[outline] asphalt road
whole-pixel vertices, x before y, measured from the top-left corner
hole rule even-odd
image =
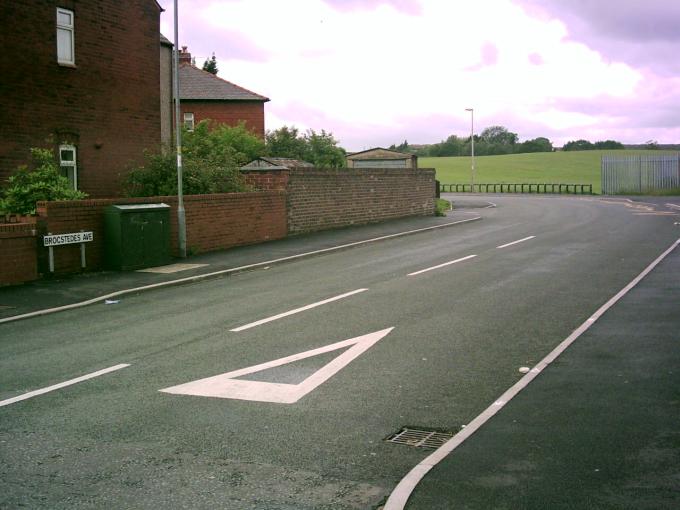
[[[659,215],[625,202],[567,198],[497,198],[497,208],[474,208],[484,220],[391,240],[221,279],[127,297],[112,305],[98,305],[0,326],[0,402],[121,363],[129,366],[74,385],[0,407],[0,508],[87,508],[366,509],[380,506],[403,476],[429,452],[383,441],[404,426],[457,432],[521,377],[518,367],[534,365],[679,237],[678,216]],[[358,343],[255,373],[230,375],[212,385],[194,385],[193,392],[241,391],[241,399],[169,393],[159,391],[361,337]],[[236,332],[232,330],[355,291],[350,295]],[[310,390],[293,403],[259,401],[278,390],[287,395]],[[348,363],[328,364],[341,352],[346,359],[361,346],[366,349]],[[391,330],[369,347],[363,335]],[[469,206],[483,206],[482,199],[466,200]],[[234,384],[234,380],[259,381],[263,384]]]

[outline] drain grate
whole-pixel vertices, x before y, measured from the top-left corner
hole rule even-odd
[[[387,438],[385,441],[400,444],[421,448],[434,449],[438,448],[448,441],[454,435],[450,433],[427,430],[409,428],[404,428]]]

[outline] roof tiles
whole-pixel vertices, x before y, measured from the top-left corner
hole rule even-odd
[[[266,97],[255,93],[189,64],[182,64],[179,66],[180,94],[180,100],[224,100],[247,101],[259,101],[266,102],[270,100]]]

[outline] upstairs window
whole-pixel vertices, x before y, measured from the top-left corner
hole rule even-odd
[[[191,132],[194,130],[194,113],[190,112],[186,112],[188,113],[184,113],[184,128]]]
[[[73,189],[78,189],[77,174],[76,151],[76,147],[72,145],[61,145],[59,148],[59,162],[61,174],[68,179]]]
[[[74,14],[71,10],[60,8],[56,8],[56,15],[57,39],[57,55],[59,64],[71,65],[75,65],[74,46]]]

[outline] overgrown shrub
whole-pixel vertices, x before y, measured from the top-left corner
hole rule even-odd
[[[183,194],[206,194],[244,191],[248,189],[240,172],[240,167],[264,153],[264,142],[250,132],[242,124],[236,127],[224,126],[210,126],[207,120],[197,124],[193,132],[184,131],[182,140],[183,144]],[[177,195],[177,179],[176,156],[174,152],[164,154],[146,153],[144,164],[131,170],[123,180],[123,189],[127,197]]]
[[[32,160],[32,169],[24,165],[18,167],[14,174],[9,177],[7,184],[0,194],[0,212],[7,214],[18,214],[23,215],[35,213],[37,201],[73,200],[86,198],[87,194],[73,189],[67,178],[61,175],[53,154],[50,150],[37,148],[30,149]]]
[[[284,126],[276,130],[267,132],[266,137],[267,154],[272,157],[291,158],[309,162],[318,168],[341,168],[346,166],[346,151],[338,146],[338,141],[334,138],[333,134],[322,129],[319,134],[310,128],[305,134],[300,134],[296,127]]]

